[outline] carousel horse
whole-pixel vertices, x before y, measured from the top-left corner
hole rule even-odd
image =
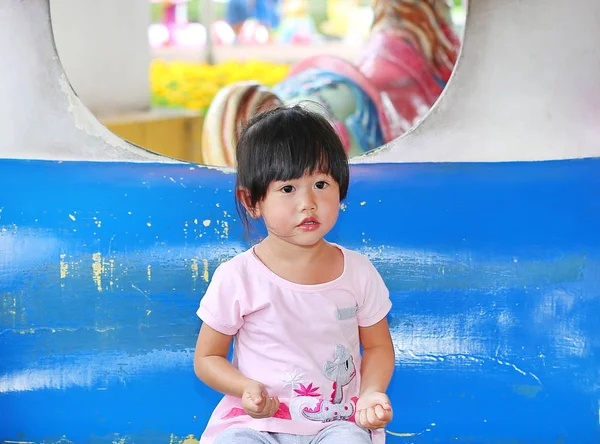
[[[271,88],[252,82],[239,82],[223,88],[213,100],[207,112],[203,126],[202,155],[206,165],[235,166],[235,146],[239,129],[248,118],[271,107],[303,101],[315,101],[328,116],[337,130],[348,153],[352,157],[372,150],[400,136],[421,119],[438,98],[450,77],[458,55],[459,41],[450,25],[448,4],[440,0],[374,0],[374,19],[370,37],[355,64],[334,56],[322,55],[308,58],[296,64],[283,81]]]

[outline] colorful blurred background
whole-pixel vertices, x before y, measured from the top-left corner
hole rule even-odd
[[[148,45],[150,53],[150,63],[148,68],[150,108],[138,110],[115,110],[95,109],[93,105],[87,104],[101,121],[113,132],[132,143],[175,158],[199,163],[203,162],[202,137],[205,115],[218,92],[227,86],[248,81],[271,88],[284,81],[295,64],[315,56],[335,57],[354,64],[361,56],[361,52],[368,43],[374,21],[374,0],[208,0],[148,0]],[[457,36],[461,37],[466,13],[461,0],[452,0],[446,5],[450,14],[447,18]]]

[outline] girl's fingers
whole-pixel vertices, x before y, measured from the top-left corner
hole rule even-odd
[[[259,400],[256,400],[254,401],[255,405],[255,411],[258,413],[263,412],[267,404],[268,400],[268,398],[264,398],[264,397]]]
[[[361,427],[363,427],[363,424],[361,416],[362,412],[363,411],[356,411],[355,414],[355,423]]]
[[[367,410],[365,409],[361,411],[360,410],[361,424],[364,428],[368,428],[369,426],[367,415]]]
[[[373,407],[369,407],[371,408],[366,409],[367,419],[368,423],[372,426],[377,426],[379,423],[375,410]]]
[[[260,413],[261,413],[261,417],[266,418],[271,417],[278,411],[280,404],[279,399],[276,397],[272,398],[266,398],[262,409]]]
[[[261,412],[261,416],[264,417],[270,416],[269,415],[270,411],[272,407],[272,402],[270,398],[265,398],[264,406]]]
[[[385,410],[385,418],[386,422],[391,422],[393,418],[393,410],[390,406],[390,408]]]
[[[358,425],[364,428],[371,429],[376,429],[384,427],[392,420],[392,410],[386,410],[381,404],[376,406],[358,411],[355,416],[355,420]]]

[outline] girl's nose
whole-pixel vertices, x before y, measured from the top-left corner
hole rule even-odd
[[[317,209],[316,200],[314,197],[313,193],[310,191],[305,193],[303,197],[302,208],[303,211],[313,211]]]

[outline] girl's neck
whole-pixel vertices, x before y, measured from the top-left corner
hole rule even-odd
[[[256,246],[255,251],[260,256],[262,255],[271,259],[285,262],[304,263],[311,262],[326,252],[332,246],[322,238],[318,243],[308,246],[295,245],[285,241],[273,235],[268,235],[261,243]]]
[[[291,244],[275,237],[267,238],[254,248],[254,253],[263,264],[279,277],[296,284],[309,285],[322,284],[335,280],[343,274],[344,268],[344,261],[343,254],[340,249],[322,239],[316,244],[309,246],[300,246]]]

